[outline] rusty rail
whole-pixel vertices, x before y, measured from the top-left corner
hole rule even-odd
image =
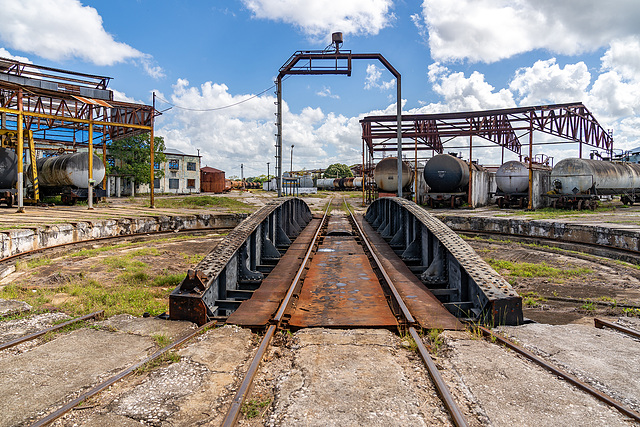
[[[331,205],[330,201],[321,221],[295,277],[292,281],[287,293],[273,319],[273,323],[268,328],[247,372],[235,396],[222,424],[223,427],[230,427],[236,424],[243,404],[250,390],[254,378],[261,362],[279,325],[292,297],[298,282],[314,249],[316,242],[328,215]]]
[[[640,332],[633,329],[624,327],[611,322],[606,321],[602,319],[594,318],[594,326],[601,329],[607,327],[618,331],[627,334],[636,338],[640,338]]]
[[[60,324],[42,330],[31,334],[26,335],[4,343],[0,344],[0,351],[4,350],[17,345],[24,342],[34,339],[43,335],[49,332],[52,332],[63,328],[69,325],[83,321],[93,318],[101,318],[104,314],[104,310],[100,310],[75,319],[70,320]]]
[[[478,325],[477,328],[486,336],[496,340],[510,349],[522,355],[557,376],[562,378],[579,389],[591,395],[597,399],[613,407],[623,414],[631,418],[637,422],[640,422],[640,414],[636,412],[609,396],[603,393],[586,383],[581,381],[576,377],[561,370],[542,359],[531,352],[517,345],[511,341],[499,335],[495,334],[487,328]]]
[[[216,324],[215,320],[202,326],[173,343],[168,345],[157,351],[157,352],[134,365],[124,370],[92,388],[82,394],[54,412],[33,423],[31,427],[38,427],[48,425],[68,412],[85,400],[95,395],[136,371],[137,369],[154,360],[169,351],[183,344],[208,328]]]
[[[409,325],[408,329],[409,333],[416,343],[420,355],[438,392],[454,423],[458,427],[465,427],[468,425],[464,416],[450,392],[428,351],[422,342],[422,340],[414,326],[416,323],[414,319],[381,262],[374,252],[369,241],[361,228],[355,219],[354,215],[348,204],[344,203],[355,227],[377,267],[381,273],[390,289],[396,302],[400,308],[403,316]]]

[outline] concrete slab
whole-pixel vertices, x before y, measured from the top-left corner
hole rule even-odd
[[[467,406],[473,409],[483,425],[502,426],[533,426],[537,427],[550,426],[629,426],[634,424],[618,412],[556,377],[534,364],[495,344],[479,339],[469,339],[467,335],[459,332],[445,332],[446,342],[448,346],[447,357],[440,358],[438,362],[443,368],[442,373],[457,401],[467,400]]]
[[[306,329],[293,334],[298,341],[292,348],[294,353],[290,369],[280,373],[274,372],[268,365],[263,369],[276,379],[276,399],[272,414],[266,424],[282,426],[365,426],[396,426],[449,425],[448,417],[444,411],[436,394],[418,360],[408,358],[415,354],[401,348],[400,339],[389,331],[368,329],[348,330]]]
[[[143,318],[137,317],[127,314],[120,314],[95,324],[107,328],[136,335],[152,337],[154,335],[163,335],[173,340],[181,337],[193,330],[197,329],[197,325],[191,322],[183,321],[173,321],[154,318]]]
[[[640,365],[640,341],[625,334],[608,329],[596,329],[592,323],[588,325],[578,324],[559,325],[531,324],[515,327],[502,327],[498,329],[528,349],[548,360],[607,394],[621,401],[640,413],[640,375],[634,375]]]
[[[13,300],[0,299],[0,316],[7,316],[28,311],[29,311],[33,308],[25,302],[21,301]]]
[[[101,407],[83,414],[71,413],[64,418],[67,425],[97,426],[109,417],[119,420],[154,425],[220,425],[226,412],[225,403],[233,398],[233,385],[244,372],[244,365],[252,354],[253,344],[253,335],[250,331],[233,326],[226,326],[210,330],[179,351],[181,361],[153,371],[141,380],[133,381],[128,385],[123,383],[115,390],[101,397]],[[112,425],[129,425],[116,423]]]
[[[53,326],[54,322],[70,319],[70,316],[59,312],[53,312],[35,315],[25,318],[9,320],[0,322],[0,344],[26,335],[40,331]]]
[[[81,329],[42,345],[27,352],[0,360],[0,388],[2,395],[0,402],[0,426],[13,426],[46,414],[47,410],[59,406],[74,393],[97,383],[100,379],[117,372],[144,358],[154,345],[151,339],[123,333],[113,333],[91,329]]]

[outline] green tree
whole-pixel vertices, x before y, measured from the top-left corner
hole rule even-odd
[[[146,184],[150,183],[150,134],[146,133],[117,140],[111,142],[109,150],[111,155],[116,159],[116,165],[112,168],[114,173],[126,176],[131,176],[137,184]],[[163,152],[165,148],[164,138],[155,136],[154,139],[154,163],[161,163],[166,162],[166,157]],[[155,170],[155,178],[160,178],[164,176],[163,170]]]
[[[353,175],[347,164],[336,163],[331,165],[325,170],[324,174],[324,178],[337,178],[352,177]]]

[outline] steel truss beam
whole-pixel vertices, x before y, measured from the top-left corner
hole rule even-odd
[[[417,150],[434,150],[439,153],[443,152],[442,140],[465,136],[477,136],[490,141],[517,154],[521,154],[521,139],[533,130],[567,139],[611,152],[613,148],[613,138],[606,130],[602,128],[594,117],[583,104],[575,103],[470,112],[412,115],[403,115],[400,124],[402,138],[408,140],[402,144],[410,149],[416,139],[420,144]],[[386,142],[395,136],[398,121],[395,116],[368,116],[360,121],[363,130],[362,136],[370,151],[389,151],[395,148]]]

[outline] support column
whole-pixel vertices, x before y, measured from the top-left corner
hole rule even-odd
[[[278,197],[282,197],[282,183],[283,185],[282,176],[282,78],[279,74],[276,81],[277,104],[276,123],[277,128],[276,141],[276,158],[277,180],[277,193]]]
[[[119,198],[121,197],[121,177],[117,175],[115,184],[116,186],[116,197]]]
[[[398,72],[397,78],[397,119],[397,169],[398,187],[397,194],[398,192],[398,197],[402,197],[402,132],[402,119],[401,112],[402,108],[401,103],[401,77]]]
[[[23,120],[23,103],[22,88],[18,92],[18,105],[17,128],[17,146],[16,148],[18,160],[17,185],[18,189],[18,208],[17,213],[24,213],[24,194],[23,165],[23,147],[24,143]]]
[[[131,197],[135,197],[135,182],[133,178],[131,180],[130,178],[131,190]]]
[[[155,152],[154,143],[154,127],[155,105],[155,92],[153,92],[153,106],[151,114],[150,145],[150,208],[155,208],[154,191],[155,166],[154,157],[154,150]]]
[[[93,211],[93,187],[94,183],[93,176],[93,105],[88,105],[89,117],[88,142],[88,209]]]
[[[472,153],[472,140],[473,132],[472,134],[473,129],[471,129],[470,138],[469,167],[469,173],[468,194],[468,203],[471,208],[473,208],[474,207],[472,197],[473,194],[472,189],[473,174]]]
[[[528,209],[531,210],[533,209],[533,172],[532,163],[533,163],[532,159],[533,151],[532,153],[533,135],[533,118],[530,116],[529,125],[529,174],[528,205]]]

